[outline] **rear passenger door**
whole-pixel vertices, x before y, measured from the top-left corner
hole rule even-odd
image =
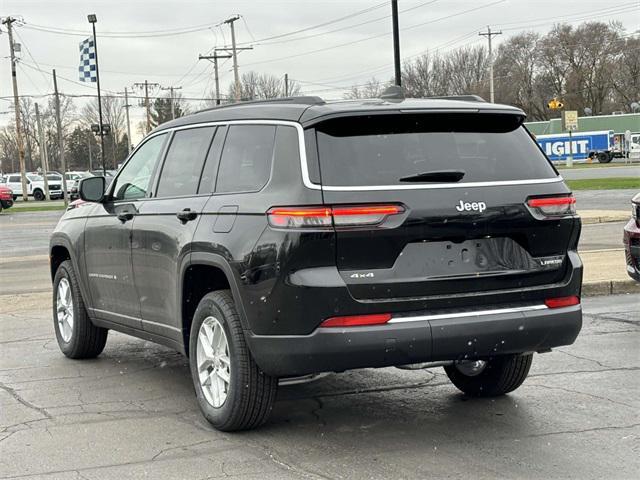
[[[179,304],[181,297],[181,269],[189,255],[193,236],[203,208],[211,192],[208,188],[199,190],[201,181],[211,183],[211,164],[215,162],[213,176],[217,167],[216,144],[217,126],[204,126],[178,130],[173,133],[164,160],[159,169],[152,195],[140,207],[133,226],[132,241],[132,262],[137,291],[140,298],[142,323],[145,330],[165,337],[178,339],[181,334],[179,312]],[[205,163],[209,157],[215,159],[205,170]]]
[[[203,245],[225,258],[242,262],[250,252],[264,227],[256,215],[263,216],[271,200],[261,191],[270,179],[274,153],[274,148],[277,126],[264,124],[230,124],[227,129],[217,175],[209,188],[215,193],[206,204],[202,221],[207,223],[199,228],[196,239],[198,246]]]

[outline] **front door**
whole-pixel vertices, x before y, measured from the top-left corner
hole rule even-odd
[[[135,288],[131,258],[131,237],[133,224],[149,188],[152,175],[167,135],[159,135],[150,138],[139,148],[123,167],[102,204],[97,206],[87,221],[85,229],[85,258],[89,288],[91,297],[91,310],[93,316],[131,327],[141,328],[140,315],[140,302]]]
[[[143,329],[156,334],[171,338],[181,339],[180,303],[182,296],[182,267],[188,263],[192,240],[204,206],[212,191],[211,185],[217,168],[217,158],[219,154],[219,141],[211,141],[214,137],[219,140],[215,125],[178,130],[171,137],[152,197],[143,202],[133,225],[132,246],[132,264],[140,304]],[[204,168],[206,158],[213,159]]]

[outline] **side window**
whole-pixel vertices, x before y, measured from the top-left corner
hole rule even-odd
[[[202,127],[176,131],[173,137],[164,162],[156,194],[157,197],[170,197],[196,194],[203,166],[215,131],[215,127]]]
[[[11,176],[9,180],[9,182],[14,183],[19,183],[20,181],[20,177],[18,176]]]
[[[269,180],[274,148],[276,126],[267,125],[231,125],[229,129],[222,154],[216,187],[216,192],[220,193],[229,192],[240,192],[259,191]]]
[[[220,157],[223,144],[227,130],[227,126],[219,126],[215,133],[213,141],[209,150],[203,171],[198,191],[198,193],[212,193],[215,188],[215,181],[218,170]]]
[[[115,184],[112,195],[112,200],[133,200],[145,197],[149,187],[151,176],[166,138],[166,134],[162,134],[151,138],[141,146],[123,168],[115,181]]]

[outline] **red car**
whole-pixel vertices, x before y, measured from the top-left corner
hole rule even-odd
[[[628,274],[637,281],[640,281],[640,192],[632,200],[632,217],[625,227],[623,240],[625,247],[627,270]]]
[[[13,204],[13,194],[12,190],[8,187],[0,185],[0,212],[3,209],[10,208]]]

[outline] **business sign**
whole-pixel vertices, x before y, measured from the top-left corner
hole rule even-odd
[[[576,131],[578,128],[578,111],[569,111],[567,110],[562,112],[562,127],[563,131]]]

